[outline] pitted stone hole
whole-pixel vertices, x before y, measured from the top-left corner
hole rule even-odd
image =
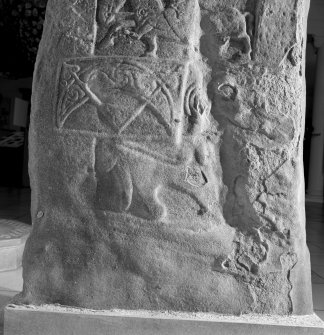
[[[43,211],[39,211],[37,214],[37,218],[39,219],[43,217],[44,216],[44,212]]]
[[[207,177],[203,171],[201,171],[202,176],[205,181],[206,185],[208,182],[208,181]]]
[[[253,275],[257,275],[259,272],[259,266],[256,264],[252,264],[251,267],[251,272]]]
[[[207,208],[202,206],[198,211],[197,214],[200,216],[202,216],[208,212],[208,209]]]
[[[286,228],[286,230],[285,228],[283,232],[287,239],[290,239],[291,235],[290,237],[291,233],[290,235],[290,230]]]
[[[241,52],[238,52],[234,53],[231,59],[232,61],[237,62],[242,58],[242,54]]]

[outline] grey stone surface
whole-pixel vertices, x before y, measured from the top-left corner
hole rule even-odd
[[[30,169],[32,193],[33,232],[27,243],[24,258],[24,291],[15,299],[19,303],[31,304],[56,303],[94,309],[135,309],[216,312],[227,314],[312,314],[312,306],[309,253],[306,245],[302,156],[305,93],[304,82],[304,56],[308,0],[186,0],[115,0],[49,0],[46,21],[35,70],[30,137]]]
[[[324,324],[316,315],[280,317],[254,315],[235,317],[221,315],[198,313],[177,313],[141,311],[127,311],[123,310],[107,311],[99,311],[81,310],[56,306],[45,306],[39,307],[31,306],[27,308],[13,305],[6,308],[5,313],[5,330],[4,335],[54,335],[58,334],[99,335],[103,334],[118,335],[193,335],[270,335],[324,335]]]

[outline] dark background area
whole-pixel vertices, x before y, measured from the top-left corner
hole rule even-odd
[[[3,47],[0,56],[0,76],[10,78],[19,78],[31,76],[42,32],[47,0],[22,1],[12,0],[0,0],[0,37]]]
[[[0,38],[2,47],[0,54],[0,186],[29,187],[28,168],[28,132],[32,78],[38,47],[42,33],[47,0],[20,1],[16,0],[0,0]],[[25,114],[25,124],[17,123],[16,118],[21,119],[22,114]],[[25,110],[18,106],[20,100],[26,101]]]

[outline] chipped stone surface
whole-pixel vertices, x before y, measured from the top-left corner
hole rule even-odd
[[[51,0],[48,5],[46,23],[35,70],[30,138],[31,150],[30,170],[33,194],[32,207],[34,229],[27,243],[24,261],[24,291],[15,299],[20,303],[33,304],[54,303],[94,309],[138,309],[213,312],[228,314],[312,314],[309,255],[306,245],[305,231],[302,144],[304,121],[304,55],[307,0],[200,0],[154,0]]]

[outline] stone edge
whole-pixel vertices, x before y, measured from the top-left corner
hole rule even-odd
[[[217,331],[228,329],[230,335],[234,329],[241,329],[241,334],[256,334],[260,330],[265,331],[264,334],[286,334],[286,331],[291,330],[287,334],[304,334],[306,329],[308,334],[324,334],[324,323],[316,314],[300,316],[281,316],[259,315],[254,314],[238,316],[221,315],[213,313],[194,313],[151,311],[137,310],[139,311],[119,310],[114,310],[100,311],[67,307],[56,305],[33,306],[15,305],[7,305],[4,312],[5,315],[4,322],[5,335],[9,335],[16,334],[11,330],[17,327],[11,323],[16,321],[22,331],[26,331],[26,335],[32,334],[29,328],[41,324],[48,324],[48,319],[65,320],[65,322],[50,322],[59,328],[55,330],[62,332],[67,331],[65,327],[74,327],[83,329],[84,324],[88,324],[95,328],[97,324],[101,330],[103,319],[107,327],[111,327],[114,329],[121,327],[123,331],[128,324],[136,325],[136,329],[141,331],[142,324],[145,331],[137,334],[151,334],[146,332],[149,327],[156,330],[156,323],[160,328],[156,334],[165,334],[165,328],[173,330],[167,334],[182,334],[182,329],[189,327],[191,331],[186,334],[197,334],[194,329],[207,328],[206,332],[200,333],[200,335],[207,334],[211,331],[215,334],[224,334]],[[47,330],[43,329],[44,334],[53,334],[50,329]],[[93,334],[97,334],[94,330]]]

